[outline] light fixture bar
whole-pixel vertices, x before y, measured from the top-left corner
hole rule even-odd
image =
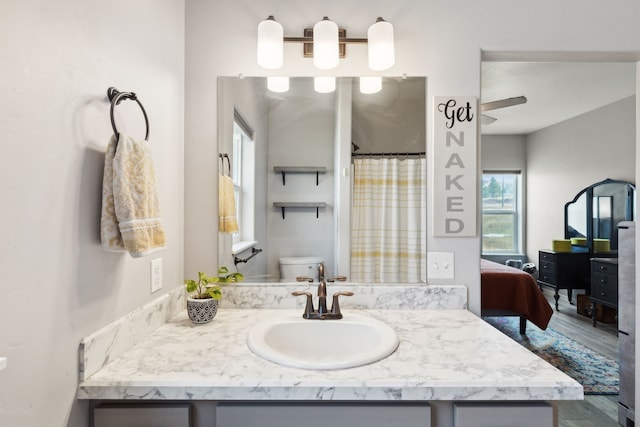
[[[314,42],[313,41],[313,36],[305,36],[301,37],[283,37],[284,42],[310,43]],[[351,43],[358,44],[356,43],[365,44],[369,41],[365,38],[347,38],[339,35],[339,43],[344,44]],[[305,34],[308,32],[313,33],[313,29],[305,29]],[[345,32],[346,34],[346,30],[340,28],[339,32]]]
[[[313,58],[313,28],[308,28],[304,30],[304,37],[284,37],[283,40],[288,43],[303,43],[303,57],[308,58]],[[339,58],[346,58],[346,44],[367,44],[368,40],[365,38],[346,38],[346,29],[339,29]]]

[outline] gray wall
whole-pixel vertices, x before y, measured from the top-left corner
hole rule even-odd
[[[75,401],[78,374],[78,346],[81,338],[182,283],[183,275],[183,204],[184,67],[185,1],[138,1],[18,0],[0,2],[0,54],[3,62],[0,83],[0,139],[3,145],[0,160],[0,279],[0,355],[8,358],[8,367],[0,372],[0,423],[3,427],[86,426],[88,422],[88,404]],[[109,86],[137,93],[150,118],[150,142],[155,164],[160,205],[166,233],[168,250],[139,259],[102,251],[99,240],[102,178],[105,148],[112,133],[106,92]],[[144,136],[143,117],[134,102],[126,101],[116,108],[120,128],[133,136]],[[150,259],[162,257],[164,286],[159,293],[150,296]]]
[[[527,139],[525,135],[482,135],[481,140],[481,166],[483,171],[522,171],[525,178],[527,165],[526,158],[526,143]]]

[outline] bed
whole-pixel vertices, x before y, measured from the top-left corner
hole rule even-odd
[[[526,330],[526,321],[530,321],[541,329],[545,330],[554,311],[542,293],[535,280],[530,274],[519,269],[490,261],[481,259],[481,313],[482,317],[503,316],[520,316],[520,333],[524,334]]]

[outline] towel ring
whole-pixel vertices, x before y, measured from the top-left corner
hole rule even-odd
[[[134,92],[121,92],[114,88],[115,87],[110,87],[107,92],[108,99],[111,101],[110,113],[110,117],[113,130],[117,140],[119,137],[119,132],[118,132],[114,117],[114,107],[119,104],[122,100],[129,99],[134,101],[138,104],[141,109],[144,116],[146,128],[145,140],[148,141],[149,133],[149,123],[147,114],[142,104],[139,100]]]
[[[221,161],[221,174],[224,175],[224,160],[226,159],[228,167],[228,176],[231,176],[231,167],[229,155],[225,153],[224,154],[220,153],[219,152],[219,157]]]

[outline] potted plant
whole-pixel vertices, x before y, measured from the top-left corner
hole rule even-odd
[[[187,309],[189,317],[193,323],[200,324],[210,322],[215,316],[217,312],[219,301],[222,296],[221,287],[216,283],[228,283],[241,281],[244,276],[240,273],[230,273],[227,267],[223,266],[218,268],[218,275],[214,277],[210,277],[206,273],[198,272],[198,280],[186,279],[184,281],[187,293]]]

